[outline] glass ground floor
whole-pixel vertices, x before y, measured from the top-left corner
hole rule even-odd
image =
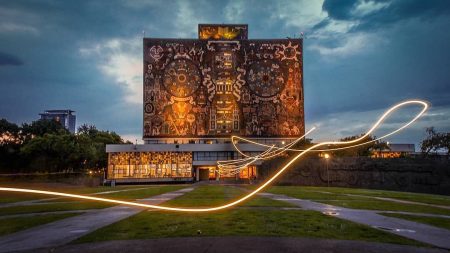
[[[241,158],[236,152],[226,152],[222,151],[220,152],[108,152],[108,168],[105,177],[106,180],[115,180],[119,182],[149,182],[190,181],[217,180],[236,179],[234,180],[249,179],[257,179],[257,169],[255,165],[250,165],[232,173],[222,171],[217,168],[217,161],[224,160],[231,160]]]

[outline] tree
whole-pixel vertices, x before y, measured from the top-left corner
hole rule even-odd
[[[82,145],[85,152],[86,158],[84,165],[85,168],[105,168],[107,165],[107,155],[105,149],[107,144],[123,144],[124,142],[122,138],[117,134],[115,132],[103,131],[98,130],[94,125],[90,125],[84,124],[78,128],[78,137]]]
[[[55,134],[46,134],[42,136],[36,136],[23,145],[20,150],[23,157],[28,163],[28,168],[33,171],[56,172],[69,169],[77,169],[80,165],[81,162],[80,151],[76,138],[73,134],[67,133],[61,133],[59,132]]]
[[[58,122],[51,120],[41,120],[35,121],[30,124],[24,123],[21,127],[4,119],[0,119],[0,168],[2,171],[15,172],[26,170],[32,172],[38,171],[53,172],[68,170],[77,170],[97,168],[105,168],[107,165],[107,155],[105,151],[106,144],[120,144],[124,142],[120,136],[114,132],[98,130],[94,125],[89,125],[85,124],[79,127],[77,135],[73,134],[68,131]]]
[[[450,154],[450,133],[444,133],[446,134],[441,134],[440,141],[440,148],[448,150],[447,151],[447,156],[449,156]]]
[[[21,144],[20,135],[20,130],[19,126],[13,123],[9,122],[5,119],[1,119],[0,122],[0,167],[1,171],[9,171],[7,172],[13,171],[14,168],[20,167],[22,161],[19,154]]]
[[[427,155],[432,151],[436,152],[441,146],[442,144],[442,135],[436,132],[433,126],[428,128],[426,128],[427,137],[421,142],[421,151],[426,155]]]
[[[82,124],[78,129],[78,134],[83,134],[91,136],[95,135],[98,131],[95,125]]]
[[[41,119],[41,120],[34,121],[30,124],[24,123],[21,128],[21,136],[23,141],[26,142],[37,136],[43,136],[46,134],[66,134],[70,132],[62,126],[59,122],[52,120],[45,120]]]
[[[378,150],[388,149],[388,145],[386,143],[379,140],[377,141],[372,141],[377,138],[374,136],[370,136],[370,135],[354,143],[346,145],[330,145],[328,148],[332,149],[337,148],[342,148],[347,146],[351,146],[361,144],[363,145],[353,147],[346,149],[336,150],[331,153],[335,156],[349,156],[353,157],[360,156],[371,156],[373,152],[380,151]],[[364,135],[362,134],[358,136],[354,136],[346,137],[339,140],[341,141],[352,141],[362,137]],[[370,143],[362,144],[369,141]]]

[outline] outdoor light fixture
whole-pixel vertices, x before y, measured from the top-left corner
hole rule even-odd
[[[398,104],[388,109],[368,131],[363,135],[356,139],[348,141],[331,141],[318,143],[306,149],[293,149],[292,146],[303,138],[315,128],[309,130],[305,135],[282,147],[275,147],[275,145],[270,146],[237,136],[232,136],[231,142],[238,152],[242,154],[244,158],[220,163],[225,164],[233,168],[233,166],[239,167],[241,163],[252,163],[258,160],[268,159],[268,158],[279,155],[287,151],[294,151],[298,153],[271,177],[256,189],[244,196],[227,204],[214,207],[196,208],[171,207],[147,204],[96,197],[58,192],[39,190],[18,188],[0,187],[0,191],[13,192],[33,193],[82,199],[98,201],[140,207],[171,211],[190,212],[210,212],[224,209],[235,206],[247,200],[264,189],[282,174],[297,160],[309,152],[327,152],[337,150],[346,149],[363,145],[374,142],[392,135],[402,130],[410,125],[423,115],[428,108],[428,104],[420,100],[410,100]],[[383,136],[370,141],[368,141],[358,144],[354,144],[363,140],[378,128],[381,123],[392,113],[405,105],[420,105],[424,107],[414,118],[397,129]],[[242,141],[269,148],[267,150],[255,156],[251,156],[243,153],[235,144],[236,139],[244,140]],[[322,147],[326,147],[329,145],[348,145],[340,148],[326,149],[317,149]]]

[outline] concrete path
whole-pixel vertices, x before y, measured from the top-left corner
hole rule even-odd
[[[267,193],[261,193],[260,195],[276,200],[288,202],[301,207],[306,210],[312,210],[321,212],[335,217],[371,226],[375,228],[415,240],[433,245],[441,248],[450,249],[450,231],[448,230],[397,218],[383,216],[376,213],[381,211],[351,209],[324,204],[311,201],[294,198],[283,195],[279,195]]]
[[[187,237],[185,238],[166,238],[142,240],[111,241],[81,244],[67,245],[53,249],[51,252],[60,253],[76,253],[80,252],[87,253],[110,252],[116,253],[129,252],[147,253],[150,252],[166,252],[195,253],[199,252],[218,253],[239,253],[243,252],[248,253],[271,253],[275,252],[292,253],[362,253],[438,253],[443,253],[448,251],[428,248],[421,248],[401,245],[370,242],[306,238],[260,237]],[[49,252],[47,248],[32,253],[40,253]]]
[[[126,206],[115,206],[110,208],[101,209],[96,212],[91,212],[73,217],[50,223],[12,234],[0,237],[0,252],[6,252],[26,250],[33,250],[43,248],[48,248],[63,245],[93,231],[136,214],[145,209]],[[144,202],[152,204],[159,204],[165,201],[182,195],[194,189],[192,188],[185,188],[180,190],[159,195],[143,200]]]

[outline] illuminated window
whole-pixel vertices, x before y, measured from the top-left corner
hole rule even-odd
[[[150,178],[173,177],[192,177],[192,154],[189,152],[132,152],[123,152],[119,153],[109,153],[108,179],[135,178]]]

